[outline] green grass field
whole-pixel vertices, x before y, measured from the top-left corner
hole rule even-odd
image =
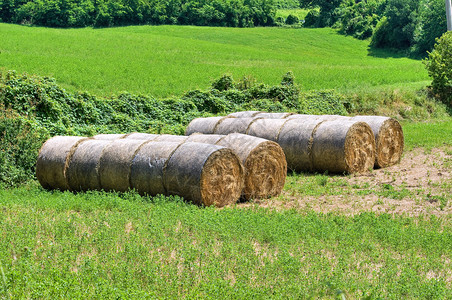
[[[34,179],[19,187],[0,190],[0,299],[270,299],[452,299],[452,223],[450,190],[452,183],[446,175],[452,164],[452,120],[442,107],[438,119],[421,122],[403,121],[406,153],[426,153],[441,149],[432,156],[439,161],[424,161],[445,174],[432,173],[424,186],[411,186],[403,181],[407,170],[375,171],[363,177],[317,174],[289,173],[282,196],[240,204],[220,209],[200,207],[187,203],[176,197],[142,197],[134,192],[122,193],[93,192],[77,193],[43,190]],[[421,61],[369,50],[367,42],[339,35],[332,29],[234,28],[184,27],[176,26],[67,29],[34,28],[0,23],[0,68],[52,76],[63,86],[72,91],[88,90],[99,95],[108,95],[122,91],[160,96],[177,95],[195,88],[206,88],[223,73],[230,73],[237,79],[245,75],[253,75],[260,83],[277,84],[288,70],[292,70],[304,90],[335,88],[342,93],[366,93],[364,108],[396,115],[408,114],[408,107],[399,110],[405,96],[413,98],[408,103],[424,100],[415,90],[430,83]],[[338,207],[350,198],[361,204],[366,196],[373,197],[371,207],[381,206],[389,211],[350,206],[350,214]],[[410,106],[418,118],[408,117],[408,121],[421,119],[425,116]],[[397,212],[391,207],[403,207],[408,203],[411,210]],[[333,206],[327,214],[314,207]],[[386,176],[380,183],[375,180],[382,174]],[[434,176],[444,177],[436,182]],[[407,88],[409,93],[398,93]]]
[[[369,43],[340,35],[330,29],[236,28],[225,28],[166,26],[141,26],[101,29],[54,29],[30,27],[0,23],[0,68],[55,77],[62,86],[70,90],[86,90],[99,95],[108,95],[122,91],[160,96],[177,95],[196,88],[206,89],[213,80],[225,73],[230,73],[237,79],[247,75],[254,76],[259,83],[278,84],[283,74],[290,70],[294,72],[298,83],[306,90],[335,88],[340,91],[367,90],[391,87],[421,88],[429,83],[427,73],[420,61],[402,57],[383,51],[369,51]]]

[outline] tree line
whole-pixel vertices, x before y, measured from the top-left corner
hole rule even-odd
[[[35,1],[21,0],[0,0],[0,21],[14,23],[56,27],[84,27],[88,26],[103,27],[134,25],[159,25],[163,24],[200,25],[237,27],[269,26],[274,24],[275,8],[272,0],[39,0]]]

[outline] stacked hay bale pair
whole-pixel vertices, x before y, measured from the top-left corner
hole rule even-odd
[[[337,173],[359,173],[366,172],[374,166],[379,167],[385,167],[395,164],[400,160],[403,149],[403,133],[400,124],[395,120],[387,117],[369,116],[348,117],[328,115],[319,116],[315,115],[303,115],[288,113],[265,113],[253,111],[235,113],[225,117],[216,117],[195,119],[188,125],[186,133],[188,135],[197,132],[213,134],[225,134],[233,132],[237,132],[263,138],[277,142],[284,150],[289,168],[298,171],[325,171]]]
[[[54,137],[46,142],[39,153],[36,170],[38,180],[44,188],[78,191],[89,190],[108,190],[123,191],[134,189],[143,194],[155,195],[159,194],[170,195],[178,195],[197,204],[222,206],[236,202],[241,195],[246,199],[267,197],[279,194],[284,186],[287,167],[283,151],[276,143],[240,134],[234,134],[226,136],[212,136],[194,135],[190,137],[133,133],[125,135],[99,135],[92,138],[74,137]]]

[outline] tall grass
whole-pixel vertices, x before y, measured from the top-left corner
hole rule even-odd
[[[212,80],[228,72],[238,79],[248,74],[256,77],[257,81],[276,85],[283,74],[291,69],[304,90],[336,88],[340,91],[365,90],[387,86],[408,85],[418,87],[427,85],[428,75],[420,61],[394,56],[388,52],[381,51],[377,53],[369,52],[369,43],[340,35],[331,29],[235,28],[220,28],[177,26],[138,26],[102,29],[58,29],[30,27],[0,23],[0,67],[25,72],[55,77],[59,83],[71,90],[85,90],[104,95],[125,91],[161,96],[167,96],[198,88],[206,89]]]

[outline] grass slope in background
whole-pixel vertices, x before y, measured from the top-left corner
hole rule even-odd
[[[390,53],[382,51],[369,56],[368,42],[342,36],[330,29],[237,28],[184,27],[180,26],[149,26],[100,29],[56,29],[20,26],[0,23],[0,67],[25,72],[55,77],[60,84],[72,91],[85,90],[98,94],[107,95],[121,91],[150,94],[158,97],[184,93],[184,91],[208,87],[211,80],[225,73],[231,73],[236,79],[249,74],[256,77],[257,81],[275,85],[287,71],[292,70],[304,90],[334,88],[340,91],[365,90],[387,86],[423,87],[429,83],[427,73],[420,61],[399,57],[391,57]]]

